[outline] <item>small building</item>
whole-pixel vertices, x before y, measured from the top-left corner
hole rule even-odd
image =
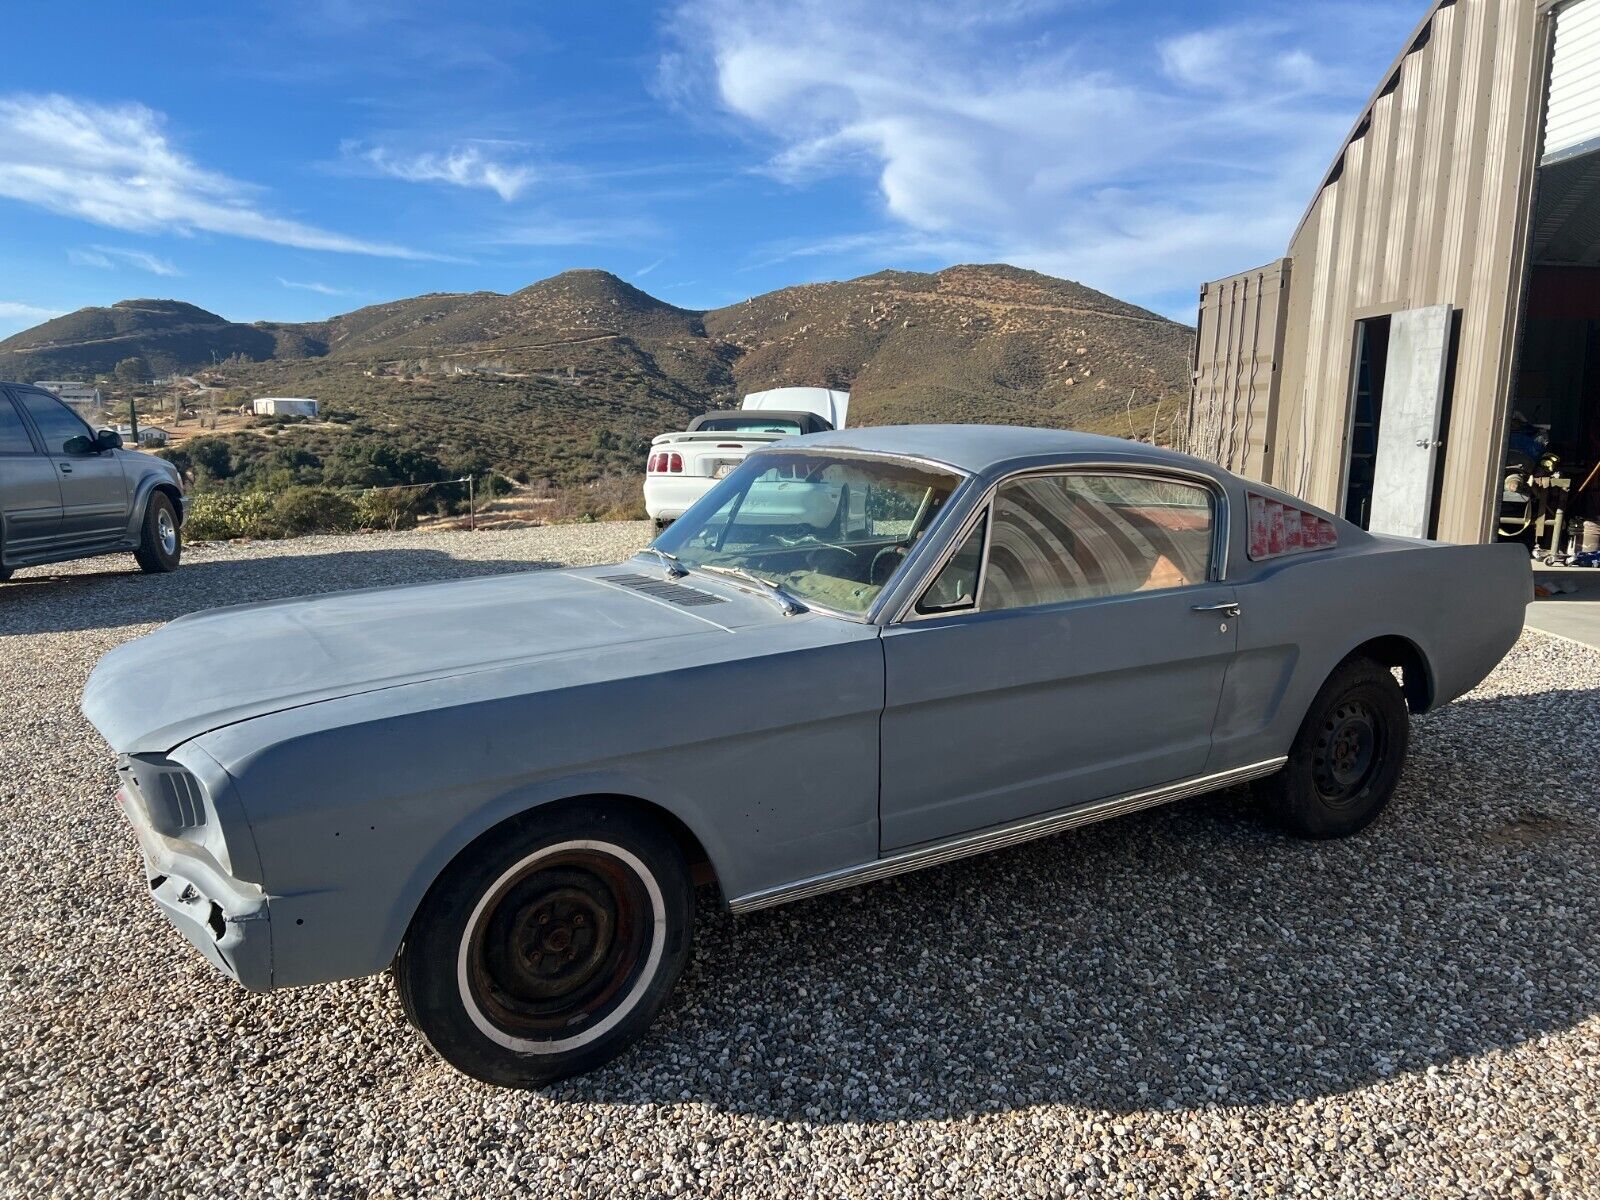
[[[98,388],[80,381],[54,381],[43,380],[33,382],[35,386],[53,394],[87,419],[98,415],[103,406],[102,396]]]
[[[1282,258],[1202,287],[1188,435],[1191,451],[1306,498],[1376,531],[1470,542],[1492,539],[1531,461],[1569,515],[1600,514],[1600,486],[1580,487],[1600,464],[1600,0],[1436,0],[1383,76],[1332,160]]]
[[[316,417],[319,413],[319,403],[316,399],[288,397],[263,397],[252,400],[252,413],[258,416],[279,416]]]

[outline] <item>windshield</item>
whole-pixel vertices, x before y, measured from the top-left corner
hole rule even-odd
[[[738,568],[775,584],[799,600],[852,614],[866,611],[902,565],[911,547],[930,525],[961,482],[959,475],[907,462],[829,454],[766,452],[751,457],[671,525],[653,544],[689,568]]]
[[[753,417],[704,418],[696,427],[694,431],[801,434],[800,421],[784,418],[774,419]]]

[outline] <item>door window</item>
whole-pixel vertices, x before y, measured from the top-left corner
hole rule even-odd
[[[1211,489],[1192,483],[1127,475],[1076,473],[1027,479],[1001,486],[996,497],[981,603],[983,610],[1020,608],[1181,587],[1207,581],[1211,567],[1216,500]]]
[[[0,454],[33,454],[35,450],[27,429],[21,417],[5,394],[0,391]]]
[[[24,391],[17,396],[32,418],[50,454],[63,454],[65,442],[76,437],[87,437],[93,440],[93,433],[86,423],[56,398],[45,393]]]
[[[955,553],[940,571],[916,605],[916,614],[925,615],[964,611],[975,608],[982,563],[986,519],[980,518]]]

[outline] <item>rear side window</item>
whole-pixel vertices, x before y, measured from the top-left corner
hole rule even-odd
[[[1332,522],[1320,516],[1274,499],[1248,492],[1248,556],[1253,562],[1334,547],[1338,541],[1337,531]]]
[[[0,391],[0,454],[31,454],[35,451],[26,427],[18,413],[7,396]]]
[[[1028,607],[1181,587],[1204,582],[1209,578],[1215,520],[1215,497],[1209,488],[1180,481],[1117,475],[1072,474],[1023,480],[1001,487],[996,497],[981,604],[984,610]]]
[[[48,453],[53,454],[64,453],[64,443],[75,437],[94,437],[86,423],[56,398],[45,393],[26,391],[18,394],[19,399],[32,418],[43,439]]]

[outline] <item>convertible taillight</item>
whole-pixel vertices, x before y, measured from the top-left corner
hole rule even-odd
[[[666,468],[670,473],[681,473],[683,470],[683,461],[680,453],[672,453],[667,456],[668,460]]]
[[[683,473],[683,460],[679,453],[660,452],[651,454],[647,461],[647,474],[672,473]]]

